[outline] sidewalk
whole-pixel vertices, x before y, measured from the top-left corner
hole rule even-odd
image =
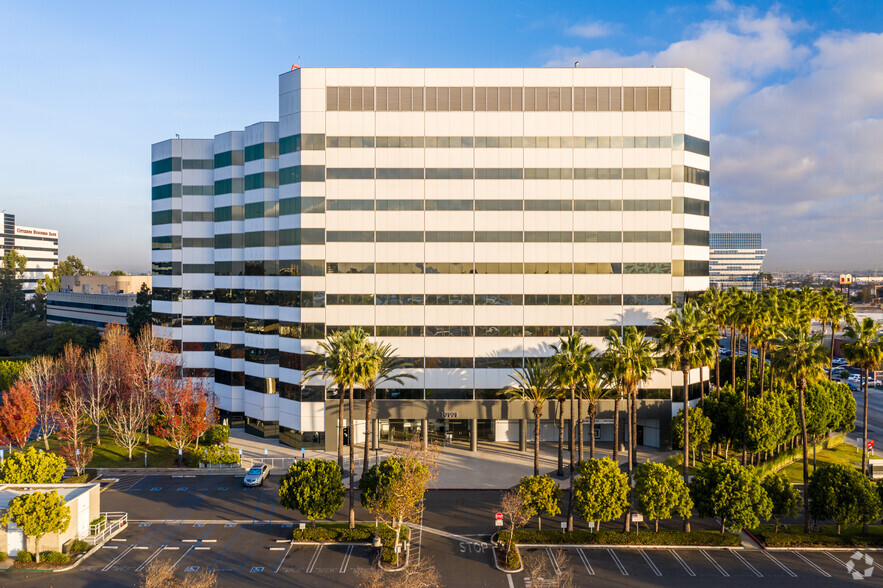
[[[529,443],[526,451],[519,451],[517,443],[500,443],[480,442],[476,453],[470,451],[467,443],[456,443],[442,447],[439,457],[440,474],[431,487],[437,489],[503,489],[512,487],[518,483],[521,477],[533,475],[533,446]],[[248,434],[240,429],[233,429],[230,435],[229,446],[242,449],[244,458],[264,458],[266,448],[268,458],[281,458],[302,457],[300,449],[283,446],[275,439],[266,439]],[[557,443],[542,443],[540,447],[540,474],[549,474],[565,488],[569,488],[569,455],[565,443],[564,460],[565,475],[562,479],[554,476],[557,469]],[[673,451],[663,451],[649,447],[640,446],[638,450],[638,463],[649,461],[661,461],[677,453]],[[306,458],[337,459],[337,453],[314,449],[306,449]],[[610,443],[596,444],[595,457],[612,457],[612,447]],[[381,443],[380,460],[400,447],[404,447],[404,443]],[[363,454],[363,446],[356,445],[356,459],[360,460]],[[619,463],[627,463],[627,456],[625,451],[620,451]],[[369,465],[374,465],[375,451],[370,451]],[[584,458],[589,459],[589,447],[584,445]],[[349,449],[345,447],[344,458],[348,459]]]

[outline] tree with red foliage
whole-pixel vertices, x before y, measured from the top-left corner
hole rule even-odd
[[[87,362],[81,347],[68,342],[56,363],[60,391],[58,405],[58,438],[67,441],[61,447],[59,452],[69,465],[76,470],[77,475],[81,475],[92,456],[92,449],[86,446],[84,442],[87,432],[88,418],[87,414],[88,388],[86,377]]]
[[[20,380],[11,386],[3,396],[3,403],[0,407],[0,444],[20,447],[24,446],[31,431],[37,423],[37,414],[35,401],[29,383]]]
[[[160,382],[157,398],[161,411],[161,424],[155,428],[156,434],[163,438],[173,447],[179,450],[179,466],[182,465],[183,450],[198,439],[200,435],[210,428],[216,419],[216,397],[204,386],[189,378],[184,380],[166,379]]]

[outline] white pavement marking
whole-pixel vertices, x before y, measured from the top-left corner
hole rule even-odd
[[[831,577],[831,575],[826,571],[809,559],[799,552],[793,552],[795,555],[808,564],[821,574],[826,577]]]
[[[110,540],[114,542],[125,542],[128,540],[124,538],[114,538]]]
[[[268,550],[273,551],[283,551],[287,548],[281,547],[268,547]]]
[[[108,565],[104,567],[101,571],[105,572],[107,571],[133,549],[131,546],[111,561]]]
[[[756,569],[751,563],[735,550],[731,553],[738,559],[751,571],[758,577],[763,577],[763,574]]]
[[[595,573],[586,555],[582,549],[578,548],[577,551],[578,554],[587,571],[590,575],[594,575]]]
[[[700,550],[700,552],[708,561],[712,563],[715,568],[725,577],[729,577],[729,575],[719,563],[713,558],[704,550]]]
[[[514,588],[514,582],[513,584],[512,574],[506,574],[506,575],[508,582],[509,588]]]
[[[339,571],[341,574],[345,573],[352,553],[355,545],[349,545],[345,556],[342,564]]]
[[[216,543],[217,541],[217,539],[202,539],[201,542],[204,543]]]
[[[641,554],[656,576],[662,576],[661,572],[649,556],[644,550],[639,550]]]
[[[551,548],[546,548],[546,551],[550,560],[553,570],[557,576],[561,574],[561,571],[557,561],[556,560]]]
[[[118,549],[118,546],[116,545],[106,545],[102,546],[102,549]]]
[[[773,556],[767,551],[764,551],[764,554],[790,576],[796,578],[797,574],[795,573],[783,564],[777,559]]]
[[[611,549],[607,549],[608,553],[609,553],[619,569],[622,575],[627,576],[629,575],[627,571],[619,559],[615,552]]]
[[[194,543],[198,542],[198,539],[182,539],[182,542],[185,543]]]
[[[173,565],[172,568],[174,570],[182,560],[190,554],[193,549],[193,547],[192,547],[186,551]]]
[[[134,546],[130,549],[145,550],[149,549],[149,546]]]
[[[683,559],[676,551],[672,550],[671,552],[672,554],[690,576],[695,577],[696,575],[695,573]]]
[[[166,546],[162,549],[169,550],[178,550],[181,548],[178,546]]]
[[[490,546],[490,543],[485,541],[479,541],[469,536],[451,533],[429,527],[423,526],[421,530],[421,536],[423,531],[432,534],[460,541],[465,541],[471,543],[479,543],[485,546]],[[412,528],[417,526],[409,522],[408,526]]]
[[[146,567],[164,550],[165,546],[166,545],[162,545],[144,561],[141,565],[137,567],[135,571],[138,572],[142,571]]]
[[[293,545],[293,541],[289,546],[282,558],[281,558],[274,571],[274,573],[278,573],[284,561],[287,557],[294,544]]]
[[[320,553],[324,545],[320,544],[317,548],[312,557],[306,570],[306,573],[311,574],[317,562]]]
[[[212,547],[202,546],[197,546],[193,548],[195,549],[193,550],[210,550],[211,548]]]

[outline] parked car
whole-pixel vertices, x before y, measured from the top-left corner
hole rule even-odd
[[[250,487],[261,486],[270,473],[270,466],[266,464],[252,466],[246,474],[243,480],[243,485]]]
[[[836,366],[846,365],[848,363],[846,359],[842,358],[838,358],[836,356],[833,360],[833,365]]]
[[[848,386],[851,391],[856,392],[860,391],[860,387],[858,383],[853,381],[848,381]]]
[[[861,378],[860,374],[852,374],[848,376],[848,382],[862,383],[861,382]]]

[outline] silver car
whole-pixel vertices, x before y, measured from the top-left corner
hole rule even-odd
[[[270,466],[266,464],[262,464],[260,465],[256,465],[249,469],[244,478],[243,483],[246,486],[251,487],[262,486],[270,471]]]

